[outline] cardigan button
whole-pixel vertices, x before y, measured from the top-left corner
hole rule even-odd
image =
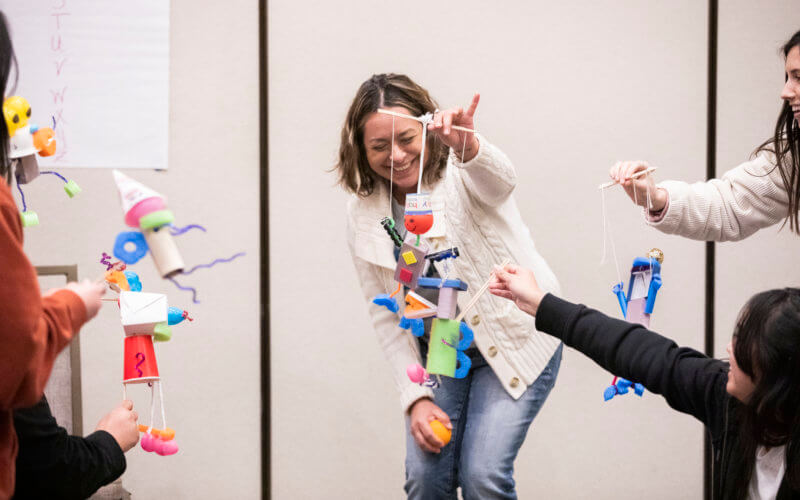
[[[489,357],[493,357],[496,356],[497,352],[497,348],[494,346],[490,346],[487,353]]]
[[[480,323],[480,319],[479,315],[476,314],[471,318],[471,322],[472,326],[476,326]]]
[[[511,379],[510,384],[509,384],[511,388],[516,388],[519,384],[520,380],[516,377],[515,377]]]

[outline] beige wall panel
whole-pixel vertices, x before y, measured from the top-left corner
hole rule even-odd
[[[404,431],[397,393],[373,334],[344,238],[345,196],[326,169],[335,164],[340,128],[357,86],[375,72],[403,72],[427,87],[443,107],[466,104],[474,90],[483,93],[477,116],[477,128],[511,157],[520,177],[515,197],[541,251],[559,277],[566,298],[591,304],[616,317],[620,313],[611,289],[618,276],[611,259],[600,267],[602,248],[601,198],[596,188],[616,160],[646,158],[677,178],[702,177],[705,167],[707,8],[705,2],[541,2],[395,2],[363,1],[324,3],[278,1],[269,3],[270,166],[273,416],[273,498],[404,498]],[[643,399],[628,396],[603,404],[602,393],[612,376],[572,350],[566,352],[555,390],[531,428],[515,467],[520,498],[698,498],[702,492],[702,426],[691,418],[669,410],[661,398],[648,392]],[[607,191],[606,203],[622,275],[626,281],[633,258],[656,245],[665,251],[664,280],[651,326],[683,344],[703,347],[703,244],[665,236],[645,226],[633,206],[617,188]]]
[[[796,1],[785,0],[754,3],[743,0],[725,0],[720,3],[719,29],[717,170],[718,176],[748,159],[757,146],[772,136],[781,104],[780,94],[784,81],[784,59],[779,49],[800,27],[800,10]],[[716,356],[727,356],[725,349],[731,338],[738,312],[752,295],[761,291],[788,286],[800,286],[800,273],[796,264],[800,241],[787,225],[782,229],[777,225],[763,230],[743,241],[719,244],[716,251],[715,350]]]
[[[146,291],[167,293],[170,304],[188,309],[196,321],[174,327],[172,341],[156,346],[160,373],[164,382],[167,424],[176,430],[180,453],[163,458],[136,448],[128,453],[128,466],[122,482],[135,498],[176,499],[260,498],[260,399],[258,233],[259,194],[258,6],[256,0],[240,0],[222,3],[171,0],[171,26],[169,171],[126,171],[166,196],[178,224],[201,223],[209,232],[193,231],[176,238],[187,265],[204,263],[245,250],[247,256],[230,264],[196,272],[180,281],[198,287],[200,304],[193,305],[189,294],[160,279],[149,256],[131,268],[139,273]],[[98,262],[103,251],[110,252],[117,233],[126,229],[110,170],[69,169],[63,172],[78,182],[84,191],[71,201],[52,179],[37,180],[25,190],[30,207],[39,213],[40,226],[25,230],[25,249],[35,265],[77,263],[80,278],[98,278],[105,269]],[[122,399],[123,334],[116,305],[109,302],[81,333],[84,431],[91,432],[101,417]],[[149,393],[143,385],[128,390],[141,417],[149,422]]]

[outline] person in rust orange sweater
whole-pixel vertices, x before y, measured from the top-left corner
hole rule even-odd
[[[97,314],[106,287],[86,280],[81,283],[71,283],[42,297],[34,269],[23,251],[23,234],[19,214],[8,184],[11,177],[9,165],[9,135],[6,123],[3,118],[0,122],[0,175],[6,182],[0,181],[0,500],[6,500],[12,496],[14,487],[15,466],[18,444],[13,425],[12,409],[32,406],[40,400],[56,356],[69,342],[83,324]],[[10,73],[16,62],[5,17],[0,12],[0,86],[4,96]]]

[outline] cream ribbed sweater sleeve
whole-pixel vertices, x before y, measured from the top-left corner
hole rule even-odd
[[[393,280],[386,281],[379,275],[384,271],[380,267],[357,257],[354,246],[355,235],[353,221],[348,213],[347,230],[347,239],[356,272],[369,309],[370,318],[381,349],[390,366],[395,383],[400,393],[401,405],[406,412],[414,402],[423,397],[434,399],[432,390],[414,383],[409,380],[406,370],[409,365],[418,363],[422,364],[420,353],[416,338],[409,332],[398,327],[399,316],[383,307],[373,304],[372,299],[380,293],[389,293],[394,290],[387,290],[386,286],[397,286]],[[402,304],[403,297],[398,293],[397,300]]]
[[[678,181],[665,181],[657,185],[669,192],[669,200],[666,211],[659,220],[646,219],[650,225],[665,233],[679,235],[696,240],[721,241],[736,241],[746,238],[760,229],[776,224],[787,217],[789,200],[778,169],[763,154],[753,160],[742,164],[724,174],[722,178],[690,184]]]
[[[454,165],[460,169],[462,181],[468,192],[485,205],[496,207],[508,199],[516,185],[516,172],[509,158],[498,148],[488,142],[480,134],[476,134],[479,142],[479,150],[475,157],[466,163],[459,162],[456,155],[451,152],[451,158]]]

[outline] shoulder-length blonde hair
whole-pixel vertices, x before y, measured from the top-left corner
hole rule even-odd
[[[398,106],[405,107],[413,117],[437,110],[437,104],[430,96],[427,90],[417,84],[405,75],[393,74],[375,74],[360,86],[350,107],[342,130],[338,162],[334,168],[338,172],[340,184],[348,191],[365,198],[373,193],[377,182],[389,182],[376,174],[369,166],[363,141],[363,127],[368,115],[375,112],[380,108]],[[429,186],[441,178],[447,163],[449,148],[431,133],[426,148],[427,159],[423,173],[423,181]]]

